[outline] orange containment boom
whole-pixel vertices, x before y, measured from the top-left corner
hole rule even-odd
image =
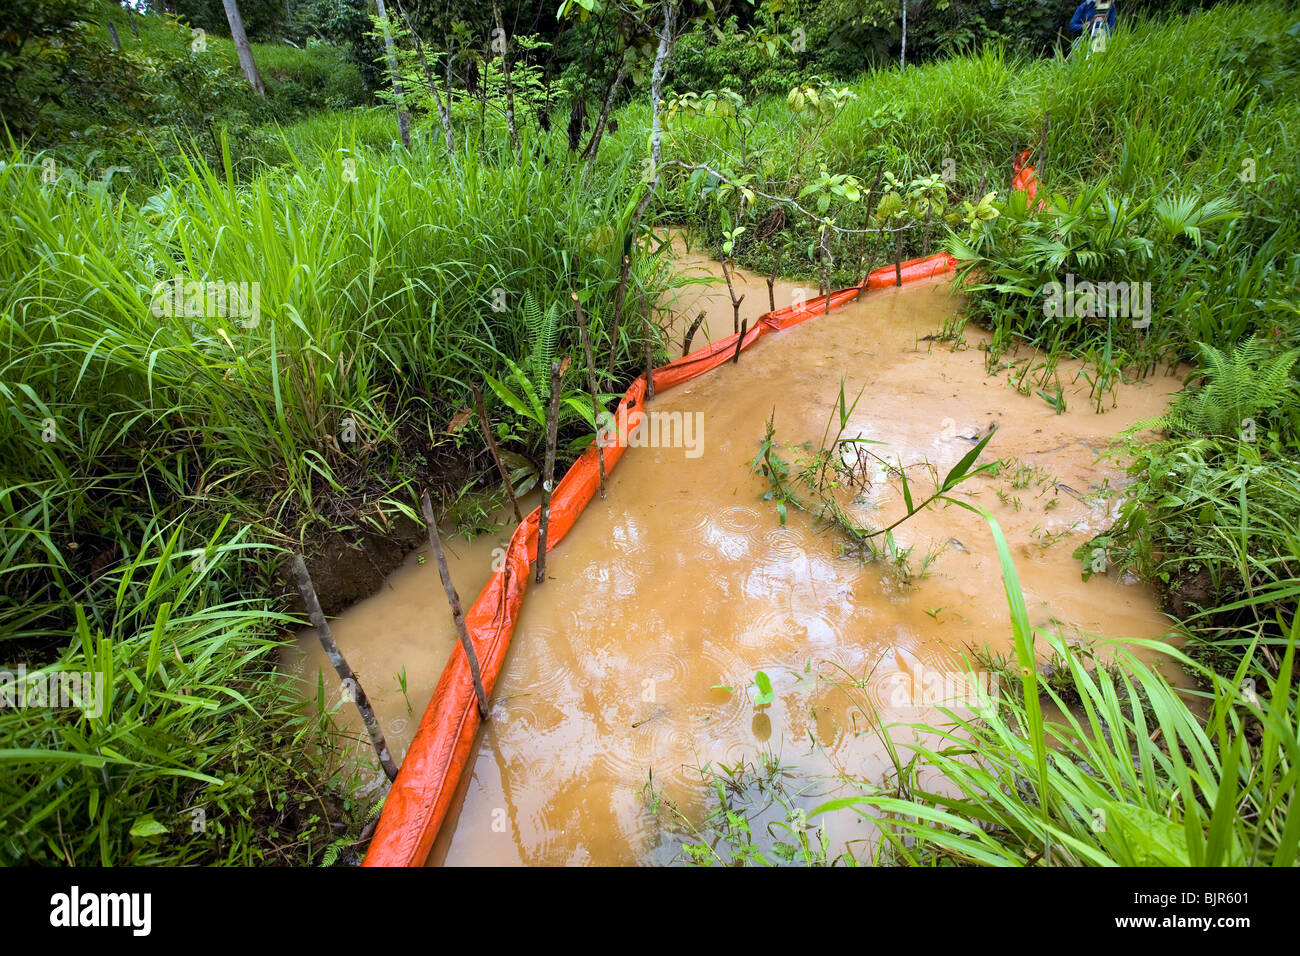
[[[390,791],[363,864],[367,866],[419,866],[425,863],[471,755],[480,719],[468,661],[461,644],[456,643]],[[479,660],[482,680],[489,698],[501,671],[537,553],[540,507],[526,517],[511,537],[502,567],[493,574],[464,619]],[[594,442],[575,462],[553,492],[548,533],[548,553],[563,540],[597,490],[600,478]],[[653,371],[656,394],[724,364],[736,354],[739,335],[734,334]],[[769,312],[745,333],[742,351],[766,334],[778,332],[823,314],[827,308],[826,296],[810,302]],[[954,271],[957,261],[945,252],[901,264],[902,282],[913,282]],[[886,287],[897,282],[896,266],[892,265],[873,271],[861,285],[829,294],[829,307],[836,308],[854,300],[863,290]],[[616,416],[631,432],[644,414],[645,376],[634,381],[620,401]],[[617,444],[607,444],[604,450],[606,472],[612,472],[626,450],[626,434],[619,434]],[[1034,194],[1033,167],[1022,166],[1027,153],[1016,162],[1017,187]]]

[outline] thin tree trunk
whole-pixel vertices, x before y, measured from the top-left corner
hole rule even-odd
[[[830,255],[828,243],[828,231],[824,227],[820,232],[818,246],[820,282],[823,288],[825,298],[824,305],[824,314],[829,314],[831,297],[830,264]]]
[[[645,338],[644,353],[646,388],[646,401],[653,399],[655,392],[653,369],[653,350],[654,336],[644,293],[642,290],[640,297],[643,327]]]
[[[223,0],[223,4],[242,71],[250,84],[260,96],[265,94],[264,86],[252,54],[238,6],[237,0]]]
[[[479,419],[486,443],[495,462],[499,473],[502,477],[506,492],[517,522],[522,522],[522,516],[508,472],[502,460],[497,446],[490,429],[481,392],[477,386],[472,387]]]
[[[731,276],[728,266],[727,259],[723,258],[720,262],[733,308],[733,334],[739,332],[740,326],[739,310],[745,296],[743,293],[738,299],[735,294]]]
[[[338,676],[355,700],[356,705],[362,717],[381,765],[390,782],[396,778],[398,769],[393,760],[377,718],[365,692],[336,643],[322,610],[313,585],[301,555],[295,555],[293,565],[293,576],[319,640]]]
[[[444,133],[446,146],[450,155],[454,159],[455,154],[453,130],[447,101],[443,99],[437,85],[421,39],[409,17],[402,6],[400,0],[397,0],[398,9],[411,32],[422,67],[436,106]],[[448,101],[450,97],[450,85],[448,85]]]
[[[629,69],[629,58],[626,54],[622,60],[613,80],[610,85],[595,127],[587,145],[581,154],[583,159],[587,161],[589,169],[594,161],[608,121],[614,102]]]
[[[640,221],[655,193],[660,178],[661,140],[660,101],[667,61],[671,53],[675,39],[673,32],[677,12],[672,0],[664,0],[664,21],[652,73],[651,92],[652,108],[651,160],[653,176],[634,212],[629,227],[633,247]],[[630,263],[630,256],[625,254],[619,294],[616,300],[614,324],[611,335],[610,370],[613,370],[614,352],[617,345],[617,325],[620,313],[620,304]]]
[[[608,373],[612,376],[614,371],[622,311],[625,303],[626,290],[630,269],[630,255],[625,255],[622,262],[619,283],[617,287],[610,333],[610,349],[608,359]],[[635,228],[635,219],[632,227]]]
[[[632,221],[634,231],[656,191],[660,177],[661,140],[660,102],[667,62],[674,44],[673,28],[676,20],[676,8],[672,0],[664,0],[664,21],[652,71],[651,91],[652,105],[651,150],[651,168],[653,178],[635,211]]]
[[[871,224],[871,207],[875,199],[879,185],[883,177],[884,167],[883,162],[878,165],[873,183],[867,195],[867,199],[864,205],[863,228],[869,228]],[[862,249],[862,257],[864,261],[859,288],[859,292],[867,286],[870,273],[869,263],[870,259],[866,252],[866,232],[863,233],[864,241]]]
[[[506,117],[509,137],[513,151],[519,151],[519,145],[515,123],[514,99],[511,79],[509,50],[499,8],[499,3],[494,0],[493,10],[498,30],[501,36],[502,46],[501,54],[506,101]]]
[[[900,69],[905,68],[906,61],[907,23],[907,0],[902,0],[902,31],[900,57]]]
[[[660,103],[668,59],[671,54],[675,38],[673,34],[677,11],[672,0],[664,0],[664,23],[652,71],[652,126],[651,149],[656,184],[658,180],[661,155],[661,134]]]
[[[397,59],[384,0],[376,0],[378,12],[381,19],[386,55],[393,89],[397,104],[399,132],[403,147],[409,148],[410,143],[409,128],[409,116],[405,107],[403,86],[400,77]]]
[[[114,25],[112,22],[108,22],[107,25],[108,31],[115,50],[120,51],[121,49],[121,43]]]

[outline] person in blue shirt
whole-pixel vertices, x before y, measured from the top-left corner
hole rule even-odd
[[[1074,34],[1081,34],[1087,25],[1100,13],[1105,13],[1107,20],[1107,32],[1113,32],[1116,22],[1116,14],[1114,2],[1093,2],[1093,0],[1087,0],[1078,6],[1069,25],[1069,33]]]

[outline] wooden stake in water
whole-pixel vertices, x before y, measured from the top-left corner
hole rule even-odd
[[[901,287],[902,283],[901,269],[903,237],[903,230],[901,226],[896,233],[895,265],[896,267],[896,287]]]
[[[558,423],[558,417],[561,386],[561,367],[559,362],[551,362],[551,396],[548,414],[547,435],[543,482],[543,496],[539,528],[536,581],[540,584],[544,581],[550,505],[552,494]]]
[[[729,294],[733,307],[733,333],[739,332],[739,308],[745,296],[743,293],[738,299],[735,294],[731,276],[728,266],[728,261],[724,258],[720,263],[728,289]]]
[[[435,559],[444,591],[450,605],[459,640],[469,663],[481,718],[486,722],[490,719],[488,700],[482,680],[478,658],[468,633],[460,600],[450,576],[448,566],[437,529],[428,491],[422,493],[421,504],[422,512],[426,525],[429,544]]]
[[[654,335],[652,325],[649,320],[649,312],[647,308],[644,290],[640,294],[645,340],[644,352],[645,364],[646,392],[646,400],[648,401],[654,397],[653,352]]]
[[[693,338],[701,324],[705,321],[706,313],[701,311],[697,317],[691,324],[687,330],[684,337],[682,355],[685,356],[690,353],[690,346]]]
[[[363,688],[339,648],[323,613],[302,555],[294,555],[293,576],[321,645],[344,686],[353,698],[361,715],[380,763],[389,781],[396,779],[398,769],[393,760],[378,720]]]
[[[571,293],[587,364],[589,385],[593,411],[593,425],[595,429],[599,468],[599,492],[602,500],[606,497],[605,484],[606,480],[605,459],[600,433],[600,420],[599,411],[603,410],[599,402],[597,380],[592,349],[583,311],[577,293]]]
[[[785,249],[785,245],[783,243],[778,249],[776,258],[773,269],[767,280],[767,284],[769,295],[769,306],[771,312],[776,310],[774,298],[774,283],[779,272]]]
[[[481,427],[488,447],[492,455],[504,485],[517,522],[522,522],[522,517],[508,472],[502,460],[497,446],[490,429],[481,393],[478,387],[474,385],[473,392]]]

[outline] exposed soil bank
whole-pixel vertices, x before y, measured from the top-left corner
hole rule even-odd
[[[927,487],[922,466],[927,459],[943,472],[970,450],[972,436],[998,425],[985,457],[1007,460],[1003,474],[965,484],[961,492],[996,515],[1014,551],[1034,624],[1079,635],[1154,639],[1170,627],[1147,586],[1098,576],[1085,583],[1071,551],[1109,523],[1123,472],[1096,457],[1116,432],[1163,411],[1180,381],[1161,376],[1119,389],[1117,411],[1094,415],[1081,382],[1064,415],[984,374],[983,353],[974,347],[955,352],[923,342],[956,308],[945,279],[886,291],[763,341],[734,364],[656,397],[649,409],[694,422],[693,441],[632,450],[548,563],[548,582],[530,589],[473,766],[431,856],[432,863],[632,863],[670,859],[675,851],[641,796],[648,776],[688,813],[704,805],[696,768],[708,762],[753,761],[767,747],[802,774],[880,779],[888,765],[868,714],[874,706],[885,721],[939,719],[912,691],[955,673],[971,648],[1007,652],[1010,633],[996,555],[984,521],[956,507],[919,515],[895,533],[901,547],[913,546],[913,571],[927,551],[938,554],[922,577],[844,555],[840,539],[796,512],[783,527],[750,465],[773,409],[780,440],[819,442],[845,376],[850,395],[867,388],[846,433],[884,442],[875,451],[906,466],[915,486]],[[416,556],[390,577],[382,593],[342,615],[334,629],[401,755],[455,640],[435,568]],[[466,603],[479,593],[501,541],[484,538],[456,546],[451,572]],[[712,339],[731,333],[732,309],[723,285],[697,307],[681,298],[675,308],[687,323],[705,307]],[[896,483],[885,481],[856,506],[887,521],[902,507]],[[760,668],[773,678],[777,701],[757,712],[744,690]],[[766,280],[741,272],[749,319],[767,310]],[[337,684],[308,631],[297,659],[311,678],[323,667],[329,688]],[[836,819],[835,845],[866,836],[866,826]],[[778,282],[776,305],[788,305],[799,286]],[[680,259],[682,270],[708,268],[707,259]],[[359,720],[348,706],[339,715],[361,734]],[[971,346],[983,341],[983,332],[966,329]],[[407,695],[397,685],[405,667]]]
[[[307,567],[325,614],[335,614],[379,592],[388,576],[400,567],[408,555],[426,540],[423,526],[397,511],[382,509],[380,502],[389,497],[394,484],[407,479],[414,489],[429,488],[436,508],[455,499],[457,490],[493,466],[485,451],[473,460],[457,449],[452,435],[435,435],[431,442],[426,424],[413,415],[400,425],[396,460],[378,463],[363,450],[345,446],[354,459],[335,464],[335,479],[344,492],[320,498],[317,504],[331,509],[318,517],[334,530],[309,538],[302,547]],[[289,572],[293,560],[287,556],[280,562],[280,583],[287,600],[298,613],[306,613]],[[286,534],[297,524],[298,515],[292,514],[280,518]]]

